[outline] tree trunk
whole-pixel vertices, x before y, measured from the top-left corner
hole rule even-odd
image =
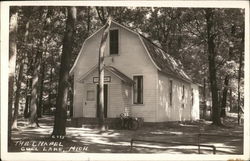
[[[31,79],[29,78],[27,78],[26,85],[27,83],[26,88],[26,99],[24,113],[24,118],[29,118],[30,116],[30,95],[31,83]]]
[[[245,35],[243,31],[242,36],[242,40],[241,42],[243,51],[240,52],[239,68],[238,79],[238,106],[237,110],[238,116],[238,123],[240,126],[240,111],[241,107],[240,103],[241,99],[240,101],[241,94],[240,89],[241,78],[242,66],[243,61],[244,45],[244,37]]]
[[[96,7],[96,9],[98,16],[104,26],[106,24],[106,20],[105,16],[104,9],[103,7]]]
[[[227,102],[228,89],[229,83],[229,75],[226,75],[224,82],[224,86],[222,94],[221,109],[221,110],[225,110]]]
[[[87,36],[89,36],[90,30],[90,23],[91,19],[90,18],[90,10],[91,10],[89,6],[87,8],[87,17],[88,15],[87,20]]]
[[[49,104],[48,102],[49,106],[49,111],[52,106],[51,97],[52,99],[53,90],[52,86],[53,80],[53,70],[52,65],[51,63],[50,76],[50,83],[49,87],[50,85],[48,100]]]
[[[53,68],[54,70],[53,66],[55,59],[54,61],[54,56],[53,52],[51,52],[51,56],[52,60],[51,58],[50,74],[49,73],[50,77],[49,75],[50,80],[49,89],[48,104],[49,106],[47,110],[51,110],[50,109],[52,106],[52,102],[51,102],[53,91]]]
[[[18,113],[19,107],[19,101],[20,95],[21,85],[23,78],[23,74],[25,59],[26,54],[25,54],[23,55],[22,56],[20,66],[18,77],[16,85],[15,99],[14,108],[14,113],[12,123],[12,129],[18,129],[17,122]],[[26,29],[24,36],[24,43],[26,43],[28,39],[29,29],[29,20],[26,24],[25,31]],[[25,50],[24,52],[26,52]]]
[[[99,113],[100,114],[96,114],[99,116],[99,127],[101,131],[105,130],[104,121],[104,52],[106,45],[106,43],[110,27],[111,23],[111,19],[110,16],[106,24],[105,25],[103,35],[102,34],[101,42],[99,50],[99,61],[98,65],[99,79],[98,93],[99,97],[99,103],[98,101],[97,106]]]
[[[238,106],[237,111],[238,117],[237,121],[238,119],[238,123],[240,126],[240,107],[241,109],[240,100],[241,94],[240,89],[241,75],[241,69],[242,63],[242,59],[243,55],[242,57],[243,53],[242,55],[241,53],[240,58],[239,72],[238,77]]]
[[[14,106],[14,114],[12,120],[12,129],[18,129],[17,122],[18,113],[19,107],[19,101],[20,95],[21,85],[23,73],[24,64],[25,63],[21,62],[19,71],[18,76],[18,78],[16,84],[16,91]]]
[[[34,53],[33,55],[34,49],[32,45],[31,51],[32,55],[29,55],[28,53],[28,64],[29,64],[27,73],[26,94],[26,100],[24,112],[24,118],[29,118],[30,116],[30,109],[31,97],[32,81],[32,74],[34,70],[35,55]]]
[[[37,115],[39,118],[42,117],[43,103],[43,89],[44,85],[43,87],[44,79],[45,73],[44,75],[45,69],[45,64],[46,63],[42,62],[41,74],[40,81],[39,100],[38,106]]]
[[[207,9],[205,9],[205,15],[207,26],[207,40],[208,52],[209,70],[209,77],[211,86],[212,98],[212,120],[214,125],[221,125],[220,116],[220,108],[218,104],[218,94],[217,79],[217,75],[215,57],[216,57],[214,40],[215,38],[215,36],[212,30],[213,30],[214,25],[213,22],[213,9],[209,8]]]
[[[206,99],[206,78],[204,78],[204,80],[203,85],[204,83],[203,88],[203,101],[204,105],[203,110],[203,118],[207,117],[206,116],[206,110],[207,112],[206,107],[207,104]]]
[[[228,73],[225,77],[224,83],[223,96],[222,94],[221,110],[222,114],[226,114],[226,109],[225,111],[227,103],[228,87],[229,89],[230,76]],[[231,30],[231,35],[229,47],[229,57],[228,61],[231,61],[233,56],[233,41],[232,36],[234,36],[235,32],[235,27],[236,26],[232,25]]]
[[[72,53],[73,40],[75,31],[76,15],[76,7],[67,7],[67,12],[68,14],[66,24],[66,29],[63,42],[63,46],[61,60],[61,64],[59,74],[59,82],[58,93],[56,101],[56,110],[54,122],[54,127],[52,135],[52,137],[65,136],[66,134],[66,125],[67,113],[66,115],[67,105],[68,88],[69,84],[69,75],[70,65]]]
[[[15,69],[17,50],[16,43],[17,35],[18,19],[18,15],[17,8],[13,7],[13,10],[10,17],[9,34],[9,72],[8,89],[9,87],[8,100],[8,144],[10,144],[11,140],[11,131],[12,113],[13,98],[14,90],[14,85],[15,73]]]
[[[70,96],[69,95],[70,99],[69,97],[70,103],[70,117],[74,116],[73,115],[73,103],[74,89],[74,77],[71,77],[70,82],[71,85]]]
[[[47,40],[46,37],[47,37],[46,32],[41,32],[41,36],[39,44],[37,44],[38,46],[38,53],[37,51],[35,62],[33,76],[32,80],[32,84],[30,110],[30,126],[35,127],[39,127],[38,120],[38,101],[39,91],[39,87],[38,89],[40,71],[42,63],[44,45],[46,47],[45,52],[47,51],[47,44],[46,46],[43,44],[45,44]],[[49,11],[45,12],[44,13],[44,8],[40,8],[41,17],[43,21],[43,31],[46,30],[48,24],[46,23],[49,23],[48,20],[49,15],[51,14],[51,10],[47,7],[45,8]]]
[[[233,106],[232,105],[232,98],[233,100],[232,93],[232,88],[230,88],[230,98],[229,99],[230,103],[229,107],[230,105],[230,112],[234,111],[232,109]]]
[[[40,60],[42,57],[42,52],[38,52],[36,56],[35,67],[32,79],[31,97],[30,108],[30,115],[29,126],[34,127],[39,127],[38,121],[37,110],[38,93],[38,85],[40,66],[41,68]]]

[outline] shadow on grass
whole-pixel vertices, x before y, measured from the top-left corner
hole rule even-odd
[[[157,141],[174,142],[180,144],[197,144],[197,133],[218,134],[222,136],[202,136],[200,140],[201,144],[214,145],[217,149],[217,154],[243,154],[243,127],[237,125],[230,117],[227,127],[219,127],[211,125],[211,122],[207,121],[179,122],[169,122],[157,125],[155,124],[145,126],[135,131],[110,129],[104,133],[100,134],[98,129],[88,128],[67,127],[67,137],[61,140],[49,138],[53,129],[53,117],[47,116],[39,119],[41,127],[39,128],[29,128],[25,127],[25,120],[19,121],[20,131],[12,131],[13,139],[9,151],[16,152],[28,151],[33,152],[47,152],[80,153],[155,153],[188,154],[197,154],[197,146],[182,146],[151,143],[136,143],[132,151],[130,151],[130,140],[133,138]],[[202,149],[201,152],[205,154],[212,154],[211,150],[207,149]],[[226,137],[226,135],[235,135],[241,137]],[[27,146],[24,145],[26,142]]]

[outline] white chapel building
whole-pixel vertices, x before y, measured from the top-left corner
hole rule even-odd
[[[104,112],[105,118],[117,118],[121,113],[125,113],[130,116],[143,118],[145,122],[185,121],[199,119],[199,88],[183,70],[174,58],[166,53],[162,49],[140,34],[114,21],[112,21],[105,51],[105,66],[104,70],[105,74],[104,97]],[[100,43],[104,28],[102,27],[92,35],[86,39],[73,66],[69,73],[74,76],[73,114],[73,118],[96,118],[97,114],[97,103],[98,97],[97,93],[98,79],[98,59]]]

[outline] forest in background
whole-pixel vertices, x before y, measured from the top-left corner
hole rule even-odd
[[[67,77],[64,85],[67,89],[69,94],[65,106],[67,109],[57,114],[65,117],[67,110],[69,115],[72,108],[72,79],[67,74],[78,54],[85,39],[105,24],[108,16],[111,16],[113,20],[128,27],[133,30],[139,32],[159,46],[169,54],[178,60],[182,67],[195,82],[201,84],[210,94],[205,97],[211,98],[213,114],[212,119],[215,124],[220,124],[219,116],[220,114],[220,109],[230,106],[236,111],[240,108],[243,113],[244,109],[244,95],[243,91],[244,87],[244,25],[244,9],[220,8],[174,8],[140,7],[93,7],[89,6],[81,7],[66,7],[30,6],[12,6],[10,9],[10,30],[9,89],[9,119],[9,124],[12,125],[12,129],[18,128],[17,123],[19,116],[27,118],[30,126],[37,127],[39,126],[38,118],[45,114],[57,109],[58,97],[62,98],[66,95],[58,95],[61,86],[59,84],[62,71],[66,72]],[[64,56],[68,52],[69,56]]]

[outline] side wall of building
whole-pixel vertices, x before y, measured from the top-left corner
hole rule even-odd
[[[200,102],[199,97],[200,99],[199,92],[199,86],[195,84],[192,84],[191,87],[193,90],[193,104],[192,108],[191,113],[192,118],[190,119],[195,120],[200,119],[200,104],[199,104]]]
[[[190,84],[183,81],[166,75],[160,72],[158,72],[158,82],[157,86],[158,92],[157,115],[157,120],[158,122],[169,121],[180,121],[191,120],[192,118],[192,103],[191,99],[192,93],[192,89]],[[172,80],[172,105],[170,105],[170,80]],[[183,95],[183,85],[184,87],[184,98]]]

